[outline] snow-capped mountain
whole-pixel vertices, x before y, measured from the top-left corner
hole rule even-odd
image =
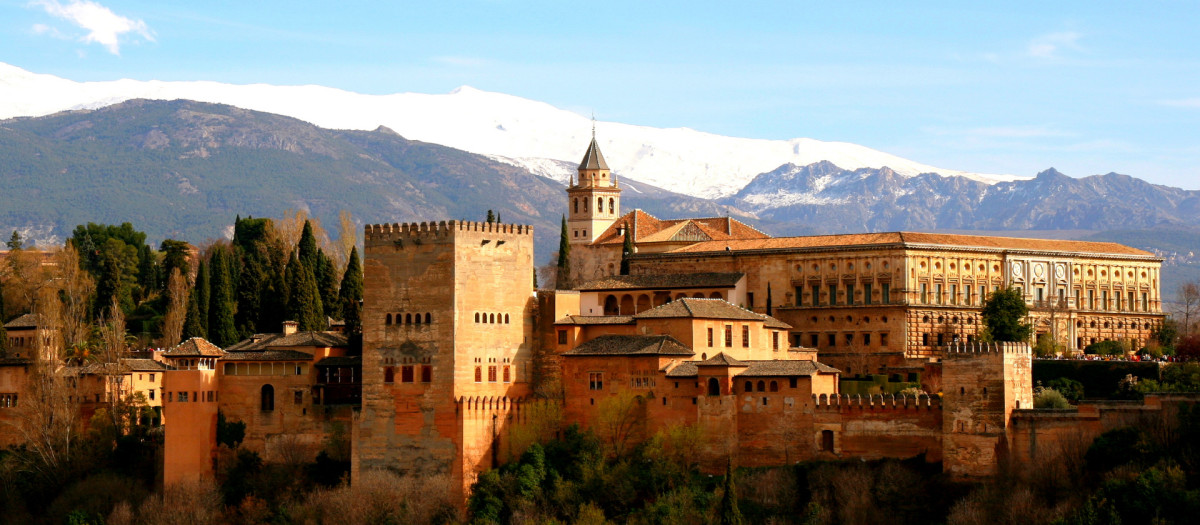
[[[77,82],[0,63],[0,118],[39,116],[72,109],[92,109],[131,99],[185,99],[217,103],[290,116],[330,129],[373,130],[383,125],[409,139],[435,143],[485,155],[561,181],[567,180],[590,138],[592,122],[584,116],[537,101],[462,86],[448,94],[401,93],[386,95],[367,95],[319,86],[235,85],[204,81],[178,82],[122,80],[99,82]],[[1009,175],[988,175],[937,168],[850,143],[806,139],[772,140],[727,137],[685,128],[664,129],[609,122],[595,122],[597,137],[611,167],[617,174],[683,194],[707,198],[731,197],[757,176],[785,164],[806,165],[825,160],[847,170],[886,167],[905,179],[927,172],[946,177],[958,176],[988,184],[1021,178]]]

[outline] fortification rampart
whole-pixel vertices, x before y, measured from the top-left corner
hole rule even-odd
[[[938,396],[921,395],[913,396],[886,394],[866,395],[868,396],[856,395],[821,394],[813,396],[813,405],[815,410],[829,410],[840,411],[863,410],[881,411],[890,410],[900,411],[911,410],[942,410],[941,400]]]
[[[947,358],[960,358],[975,357],[992,354],[1032,355],[1032,349],[1027,343],[1009,342],[996,342],[992,343],[971,343],[953,344],[942,347],[942,355]]]
[[[460,233],[480,233],[502,235],[527,236],[532,237],[533,227],[529,225],[450,220],[450,221],[372,224],[364,227],[365,239],[366,244],[375,244],[408,240],[417,241],[425,239],[450,236]]]

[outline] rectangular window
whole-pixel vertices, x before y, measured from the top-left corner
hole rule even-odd
[[[810,334],[810,347],[813,348],[817,348],[819,345],[819,335],[814,333],[815,334]]]
[[[299,405],[303,404],[303,391],[298,390],[294,392],[294,403],[295,405]]]
[[[154,382],[156,374],[152,373],[150,374],[149,375],[149,381]],[[1132,295],[1131,296],[1132,298]],[[1131,301],[1132,303],[1132,300]]]
[[[846,289],[846,304],[851,305],[855,304],[855,288],[854,284],[847,284]]]
[[[864,283],[864,299],[863,303],[866,305],[872,304],[872,300],[873,287],[872,283]]]
[[[863,345],[868,347],[871,343],[871,334],[869,333],[864,333],[863,336]]]
[[[488,382],[492,383],[497,382],[497,368],[494,364],[488,367]]]
[[[1119,292],[1114,294],[1116,303],[1114,308],[1119,311],[1123,309],[1122,301],[1123,297],[1121,293]]]
[[[727,324],[724,328],[724,347],[732,347],[733,338],[732,333],[732,325]]]
[[[1131,291],[1128,294],[1128,303],[1127,308],[1131,311],[1135,310],[1135,293]]]
[[[935,304],[942,304],[944,300],[943,295],[943,284],[937,283],[935,290],[936,295],[935,298]]]
[[[224,363],[224,375],[237,375],[236,372],[237,368],[236,367],[236,363]]]
[[[714,343],[714,329],[710,327],[707,330],[707,343],[708,347],[713,347]]]
[[[167,392],[167,397],[166,401],[169,402],[173,402],[174,397],[173,392]]]
[[[589,390],[603,390],[603,372],[590,372],[589,375]]]
[[[394,367],[388,366],[384,368],[384,383],[394,383]],[[476,380],[478,383],[478,378]],[[478,372],[478,366],[477,369]]]
[[[852,333],[845,333],[844,336],[846,346],[852,346],[854,342],[854,334]]]
[[[789,387],[795,389],[793,388],[797,388],[797,386],[798,382],[796,377],[792,377],[790,378],[789,379]]]
[[[747,308],[752,309],[753,309],[754,305],[754,296],[753,292],[748,292],[747,295]]]
[[[987,295],[986,290],[986,285],[980,285],[979,290],[979,299],[981,306]]]
[[[1088,298],[1088,309],[1095,310],[1095,294],[1094,290],[1088,290],[1087,294]]]
[[[890,283],[881,283],[881,302],[885,304],[890,304]]]
[[[188,402],[188,392],[184,391],[183,392],[179,392],[178,398],[179,402]]]
[[[503,365],[503,383],[507,383],[511,382],[510,369],[510,365]]]
[[[750,330],[749,325],[742,325],[742,347],[747,348],[750,346]]]
[[[920,283],[920,300],[922,304],[929,304],[928,291],[928,284],[924,283]]]
[[[563,345],[567,344],[567,330],[558,330],[558,344]]]
[[[1102,293],[1102,298],[1101,309],[1106,310],[1110,309],[1109,293],[1106,289]]]
[[[779,332],[772,332],[772,346],[774,351],[779,351]]]
[[[423,383],[427,383],[431,382],[432,378],[432,369],[431,365],[423,365],[421,368],[421,380]]]
[[[481,383],[482,381],[482,367],[480,366],[476,366],[475,369],[475,375],[474,379],[476,383]]]
[[[1044,302],[1044,289],[1040,287],[1039,286],[1036,290],[1036,299],[1039,303]]]
[[[839,304],[837,297],[837,285],[835,284],[828,285],[829,301],[829,305],[835,305]]]
[[[830,333],[831,334],[827,334],[827,342],[829,347],[836,347],[836,334]]]
[[[795,296],[795,306],[801,306],[802,304],[803,288],[800,286],[796,286],[794,290]]]
[[[951,284],[950,289],[950,304],[954,305],[958,304],[958,284]]]
[[[410,383],[414,382],[413,365],[403,365],[401,368],[401,383]]]
[[[885,333],[880,333],[880,346],[883,347],[887,347],[888,345],[888,333],[884,332]]]
[[[940,346],[944,345],[944,334],[942,333],[938,333],[937,336],[937,345]]]
[[[156,398],[156,390],[152,389],[148,390],[148,399],[151,400],[155,400]]]
[[[1148,294],[1144,292],[1141,295],[1141,309],[1144,313],[1148,311]]]
[[[819,306],[820,302],[820,292],[819,285],[813,284],[815,285],[811,285],[811,298],[812,306]]]

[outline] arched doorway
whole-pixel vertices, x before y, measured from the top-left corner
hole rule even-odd
[[[605,298],[604,305],[604,315],[617,315],[620,313],[617,298],[613,295],[609,295]]]
[[[620,302],[620,315],[631,315],[635,313],[634,306],[634,300],[631,295],[626,294],[622,298]]]
[[[721,394],[720,390],[720,386],[719,382],[717,378],[709,378],[707,386],[707,395],[713,396],[717,396]]]
[[[273,411],[275,403],[274,389],[272,385],[266,384],[261,387],[260,404],[260,409],[263,411]]]
[[[648,295],[643,294],[638,296],[635,313],[640,313],[650,308],[650,299]]]

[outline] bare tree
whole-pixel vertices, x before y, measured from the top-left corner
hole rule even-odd
[[[132,422],[126,421],[127,401],[125,394],[125,382],[127,369],[121,364],[121,358],[127,354],[127,336],[125,328],[125,315],[114,296],[106,315],[101,318],[99,351],[95,357],[97,362],[91,369],[103,379],[106,397],[109,422],[117,435],[123,435]]]
[[[1182,322],[1182,336],[1185,337],[1192,333],[1193,325],[1200,314],[1200,282],[1194,281],[1190,281],[1180,285],[1177,293],[1176,314]]]
[[[88,311],[95,285],[91,277],[80,267],[78,254],[72,244],[68,243],[63,249],[56,254],[56,268],[59,278],[60,291],[58,295],[61,301],[57,323],[60,328],[64,348],[77,348],[86,343],[90,335],[91,327],[89,320]]]
[[[340,210],[338,220],[338,237],[335,248],[332,252],[331,256],[334,260],[335,268],[338,269],[337,276],[340,278],[347,263],[352,249],[357,245],[359,228],[350,211],[346,210]]]
[[[186,277],[183,276],[178,268],[174,268],[169,276],[167,293],[168,303],[162,326],[162,337],[159,345],[167,349],[173,347],[181,341],[183,327],[186,315],[186,303],[189,288]]]
[[[597,409],[597,421],[598,433],[610,448],[610,454],[620,457],[626,450],[634,433],[642,419],[640,415],[641,398],[631,392],[623,390],[614,395],[601,400]]]

